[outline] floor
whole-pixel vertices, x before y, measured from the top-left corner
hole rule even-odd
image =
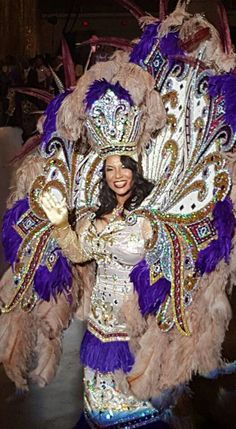
[[[50,385],[42,389],[32,384],[30,393],[25,397],[17,397],[14,393],[14,386],[5,375],[1,367],[0,372],[0,429],[70,429],[76,424],[82,409],[82,368],[79,364],[79,346],[83,332],[79,322],[74,321],[66,332],[64,339],[64,351],[61,363],[56,377]]]
[[[82,369],[79,364],[79,346],[83,332],[83,329],[78,321],[74,321],[65,335],[63,358],[56,378],[52,384],[43,389],[33,386],[29,394],[25,397],[17,397],[14,393],[14,386],[6,377],[1,367],[0,370],[0,429],[71,429],[76,424],[82,409]],[[191,393],[182,397],[174,411],[175,415],[173,427],[177,429],[236,429],[236,374],[222,376],[216,380],[212,380],[196,377],[190,385]],[[224,346],[226,357],[236,360],[236,317],[231,323]],[[234,308],[236,306],[236,290],[233,297]]]

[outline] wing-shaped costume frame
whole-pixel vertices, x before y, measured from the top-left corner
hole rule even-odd
[[[129,380],[130,388],[138,397],[143,397],[140,386],[144,381],[147,397],[154,395],[167,386],[188,380],[193,372],[205,372],[221,362],[220,349],[224,330],[230,317],[230,311],[224,292],[229,270],[226,264],[229,260],[235,224],[232,203],[229,198],[232,183],[225,154],[233,150],[235,142],[236,124],[232,114],[236,104],[229,103],[229,93],[236,93],[236,79],[233,73],[220,69],[217,63],[209,63],[212,29],[201,17],[194,17],[184,14],[179,28],[173,30],[170,17],[162,23],[154,22],[145,26],[143,35],[130,55],[118,53],[113,60],[94,66],[81,78],[74,92],[62,94],[48,106],[40,152],[45,164],[40,174],[33,181],[27,194],[6,213],[4,227],[4,238],[7,256],[13,267],[15,287],[11,297],[2,307],[3,318],[19,307],[33,315],[43,300],[49,301],[64,296],[69,304],[73,294],[72,277],[73,267],[63,255],[52,233],[53,227],[48,221],[38,202],[39,193],[50,188],[58,198],[65,197],[70,212],[74,213],[77,221],[83,213],[97,207],[98,190],[103,160],[89,144],[86,101],[92,84],[103,79],[110,85],[119,84],[128,91],[135,104],[141,111],[138,141],[139,159],[145,177],[154,183],[153,190],[140,207],[127,215],[127,222],[132,224],[139,215],[148,219],[152,228],[152,238],[147,242],[145,260],[135,267],[131,277],[136,293],[132,301],[123,312],[131,328],[131,338],[137,358]],[[166,351],[168,345],[178,343],[178,360],[181,350],[187,353],[197,342],[195,320],[200,321],[195,315],[202,295],[208,292],[204,290],[203,278],[212,292],[211,279],[216,269],[224,274],[224,286],[217,292],[224,305],[225,313],[222,317],[222,328],[217,340],[211,348],[217,350],[211,361],[204,364],[200,353],[186,363],[186,370],[173,376],[173,361],[169,379],[166,375],[167,369],[160,376],[163,357],[154,350],[158,341]],[[204,30],[191,52],[185,51],[187,30],[198,21]],[[155,357],[160,359],[160,368],[156,370],[156,381],[148,382],[148,371],[154,368]],[[154,343],[145,355],[145,347],[153,337]],[[236,59],[231,57],[230,64],[236,65]]]

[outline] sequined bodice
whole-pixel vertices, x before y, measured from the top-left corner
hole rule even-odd
[[[96,282],[92,292],[90,312],[88,318],[88,329],[96,336],[104,341],[125,340],[129,340],[124,321],[122,320],[121,309],[123,303],[129,294],[133,292],[133,285],[130,281],[129,275],[134,265],[144,258],[144,242],[141,225],[143,219],[138,219],[134,225],[129,225],[124,221],[115,221],[108,224],[101,233],[97,232],[95,224],[92,221],[84,240],[84,244],[86,252],[93,256],[97,263],[97,273]]]

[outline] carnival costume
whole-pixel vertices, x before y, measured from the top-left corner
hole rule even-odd
[[[7,258],[13,267],[13,276],[9,270],[3,278],[1,291],[2,313],[0,320],[0,357],[10,378],[21,388],[27,388],[28,377],[43,385],[53,378],[60,353],[60,334],[76,310],[79,317],[87,320],[87,329],[81,347],[81,360],[85,368],[85,413],[90,426],[111,428],[142,427],[165,418],[165,413],[153,408],[149,400],[180,384],[188,382],[194,373],[206,374],[213,369],[225,365],[221,356],[221,347],[231,314],[226,292],[229,274],[234,281],[233,248],[235,191],[233,150],[236,130],[235,112],[236,78],[230,71],[236,64],[234,52],[224,53],[217,31],[200,16],[191,16],[181,6],[162,23],[146,18],[143,35],[129,55],[118,52],[110,62],[96,64],[81,78],[73,92],[62,94],[50,104],[45,114],[44,129],[39,153],[32,155],[24,166],[25,171],[34,170],[26,177],[23,170],[18,174],[25,179],[11,199],[12,206],[5,215],[3,235]],[[138,208],[124,214],[124,218],[114,216],[101,233],[97,232],[94,213],[99,205],[98,194],[104,160],[110,154],[127,155],[139,160],[144,175],[155,187]],[[70,225],[52,226],[39,203],[40,193],[49,188],[58,199],[64,197],[70,210]],[[14,283],[15,293],[10,286],[10,282]],[[94,260],[97,267],[96,280]]]

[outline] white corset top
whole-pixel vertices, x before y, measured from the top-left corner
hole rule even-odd
[[[143,219],[139,218],[134,225],[129,225],[124,221],[115,221],[108,224],[100,234],[97,231],[93,221],[84,240],[84,245],[85,251],[93,257],[97,263],[97,271],[96,282],[92,292],[91,303],[91,307],[88,319],[88,329],[102,341],[129,340],[126,330],[126,326],[122,317],[121,310],[122,304],[129,294],[133,292],[133,285],[130,280],[129,275],[134,265],[135,265],[144,258],[145,251],[144,247],[145,243],[142,233],[142,225]]]

